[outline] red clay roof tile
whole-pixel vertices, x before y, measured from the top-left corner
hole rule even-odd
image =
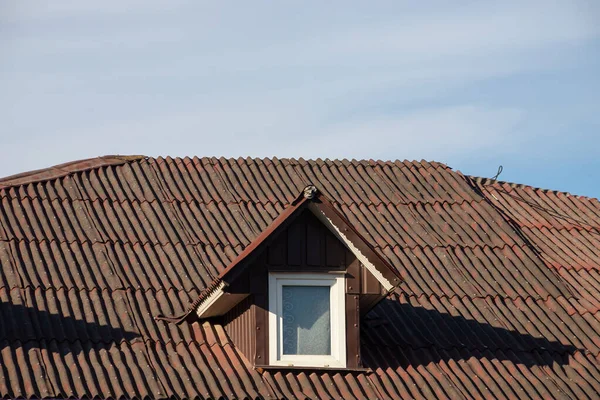
[[[141,156],[105,156],[0,179],[0,397],[225,398],[541,398],[598,398],[600,391],[600,202],[596,199],[466,176],[440,163],[286,159],[148,158]],[[404,280],[399,290],[373,309],[362,325],[362,354],[369,371],[255,371],[217,323],[172,325],[153,320],[156,314],[181,314],[239,254],[275,220],[306,185],[315,183],[379,254],[398,270]]]

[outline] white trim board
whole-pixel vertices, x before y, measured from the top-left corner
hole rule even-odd
[[[221,282],[217,288],[199,305],[196,311],[199,318],[203,319],[222,315],[228,311],[248,296],[248,294],[231,294],[224,291],[226,285],[225,282]]]
[[[321,210],[312,203],[308,205],[309,210],[326,226],[339,240],[343,242],[346,246],[356,257],[378,280],[387,291],[391,291],[395,286],[387,279],[383,275],[375,266],[352,242]]]

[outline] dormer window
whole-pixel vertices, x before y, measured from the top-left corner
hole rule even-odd
[[[270,273],[269,278],[269,343],[270,365],[321,367],[346,367],[345,309],[344,304],[344,274],[320,273]]]
[[[400,284],[399,272],[382,257],[336,208],[334,204],[312,186],[308,186],[274,221],[227,266],[182,316],[164,319],[179,323],[186,320],[219,318],[236,347],[257,369],[315,368],[348,369],[363,368],[360,353],[360,318]]]

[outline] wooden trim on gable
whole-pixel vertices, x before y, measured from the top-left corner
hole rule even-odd
[[[401,283],[401,277],[395,268],[380,256],[376,252],[352,225],[341,215],[336,211],[331,202],[324,198],[319,198],[319,201],[311,202],[308,207],[321,221],[325,225],[348,247],[363,264],[380,282],[389,293]]]

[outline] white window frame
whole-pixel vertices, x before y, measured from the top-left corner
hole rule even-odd
[[[345,315],[345,282],[343,273],[269,273],[269,353],[270,365],[283,366],[326,367],[346,368],[346,338]],[[290,286],[330,286],[330,313],[331,355],[283,355],[282,302],[282,289],[283,285]]]

